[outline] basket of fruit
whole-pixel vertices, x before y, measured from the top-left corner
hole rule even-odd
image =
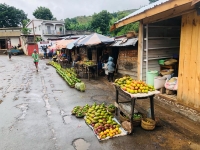
[[[76,117],[78,118],[82,118],[86,115],[81,111],[80,111],[76,113]]]
[[[81,106],[76,106],[76,108],[75,106],[71,112],[72,115],[76,115],[77,112],[83,109],[82,108]]]
[[[110,111],[108,112],[114,113],[115,111],[115,106],[112,104],[111,104],[107,107],[107,111]]]
[[[153,120],[149,118],[144,118],[146,119],[142,119],[141,125],[143,129],[148,130],[153,130],[155,127],[156,122]]]
[[[139,126],[141,123],[142,118],[142,114],[140,113],[134,113],[133,118],[133,126]]]

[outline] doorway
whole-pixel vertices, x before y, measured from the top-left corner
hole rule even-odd
[[[4,39],[0,39],[0,49],[6,49],[6,40]]]

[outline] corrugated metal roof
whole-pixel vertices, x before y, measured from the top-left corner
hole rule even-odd
[[[121,19],[114,23],[118,23],[129,18],[137,15],[146,11],[147,10],[151,9],[157,6],[167,2],[171,0],[157,0],[159,1],[150,4],[141,8],[136,11]]]
[[[122,38],[115,40],[115,42],[109,46],[116,47],[129,46],[135,46],[138,41],[138,38],[133,38],[129,39],[128,38],[126,42],[123,42],[123,39],[125,38]]]

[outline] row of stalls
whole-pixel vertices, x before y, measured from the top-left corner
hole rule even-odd
[[[68,39],[62,40],[55,42],[55,44],[48,48],[51,50],[53,50],[57,49],[61,50],[68,56],[70,56],[70,62],[71,62],[76,59],[78,53],[80,56],[82,61],[89,61],[93,63],[95,65],[102,65],[101,63],[105,50],[108,56],[112,56],[114,58],[114,62],[116,65],[116,71],[114,71],[120,75],[124,75],[127,74],[135,78],[137,78],[137,60],[138,50],[137,52],[138,44],[138,38],[134,37],[131,37],[127,38],[126,36],[122,36],[114,38],[111,38],[95,33],[87,36],[80,36],[79,38],[75,39]],[[98,66],[99,70],[102,66]]]
[[[186,109],[191,108],[200,111],[200,71],[199,73],[200,61],[199,62],[200,54],[199,48],[200,40],[200,0],[172,0],[174,1],[166,0],[158,0],[157,2],[150,4],[122,19],[115,23],[110,29],[113,30],[127,24],[138,21],[140,22],[138,41],[137,75],[137,78],[148,82],[149,79],[148,74],[149,71],[156,70],[161,71],[165,69],[169,71],[172,70],[173,75],[178,79],[176,83],[178,88],[176,90],[177,94],[172,98],[174,102],[182,105],[187,106]],[[176,61],[168,65],[162,64],[159,60],[165,61],[167,59],[175,59]]]

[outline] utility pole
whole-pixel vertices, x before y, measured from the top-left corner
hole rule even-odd
[[[34,41],[34,48],[36,49],[35,39],[35,35],[34,24],[34,20],[32,20],[33,29]]]

